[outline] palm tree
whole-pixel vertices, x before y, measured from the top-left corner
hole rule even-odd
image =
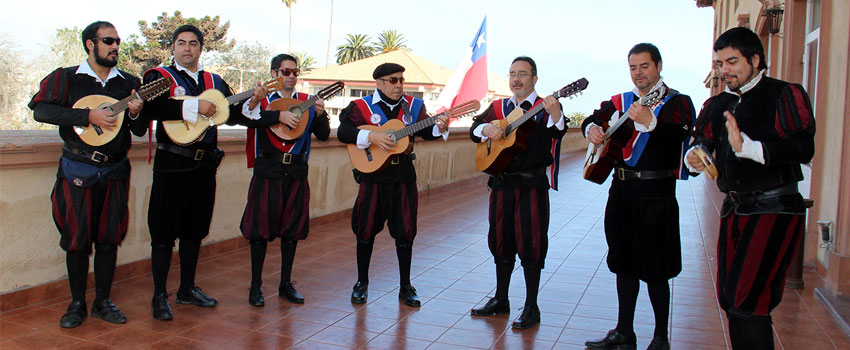
[[[282,1],[286,6],[289,10],[289,45],[288,52],[292,52],[292,11],[294,4],[298,1],[296,0],[282,0]]]
[[[314,57],[303,51],[297,51],[292,53],[291,53],[296,59],[299,67],[301,71],[305,73],[311,71],[316,63],[316,61]]]
[[[399,33],[393,29],[382,31],[379,35],[378,40],[376,44],[376,49],[380,50],[383,54],[391,51],[402,49],[409,49],[406,45],[406,40],[403,35]]]
[[[368,35],[362,34],[346,34],[346,43],[337,47],[337,53],[336,55],[338,64],[343,64],[353,62],[365,58],[373,56],[376,49],[370,45],[370,39]]]

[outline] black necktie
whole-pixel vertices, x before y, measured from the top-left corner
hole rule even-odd
[[[528,101],[524,101],[520,104],[520,108],[521,108],[526,111],[527,111],[532,108],[532,104]]]

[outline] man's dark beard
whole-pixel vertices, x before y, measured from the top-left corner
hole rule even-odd
[[[96,54],[95,57],[96,63],[99,65],[110,68],[115,67],[117,64],[117,54],[114,60],[109,59],[108,56],[111,52],[107,54],[107,57],[100,57],[100,56]]]

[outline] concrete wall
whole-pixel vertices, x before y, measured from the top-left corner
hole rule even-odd
[[[55,179],[61,143],[56,131],[0,131],[0,293],[18,291],[64,278],[67,274],[64,262],[64,253],[58,246],[59,236],[51,216],[50,193]],[[210,235],[203,243],[208,244],[240,236],[239,223],[245,203],[251,172],[246,166],[244,151],[245,130],[222,130],[220,147],[228,153],[218,171],[216,201]],[[345,147],[333,137],[327,142],[314,141],[310,160],[309,181],[311,185],[311,217],[318,217],[350,210],[357,193],[356,183],[352,179],[351,166]],[[484,176],[474,168],[474,145],[467,136],[467,129],[453,129],[449,141],[417,142],[415,148],[419,191],[424,191],[475,177]],[[133,168],[129,198],[130,221],[128,234],[119,250],[118,265],[150,258],[150,239],[146,222],[151,182],[151,165],[146,162],[147,146],[146,140],[136,139],[130,153]],[[578,130],[571,130],[564,139],[562,150],[567,151],[585,148],[587,144]]]

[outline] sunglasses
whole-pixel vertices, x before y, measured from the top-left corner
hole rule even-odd
[[[403,77],[391,77],[389,78],[381,78],[377,79],[379,80],[391,83],[389,84],[394,84],[399,83],[399,82],[403,84],[405,80]]]
[[[91,40],[95,41],[99,40],[103,43],[107,45],[111,45],[114,43],[120,45],[121,39],[116,37],[115,38],[111,37],[96,37],[91,39]]]
[[[295,77],[299,76],[300,74],[300,69],[296,68],[280,68],[282,69],[277,69],[278,72],[285,77],[287,77],[291,74]]]

